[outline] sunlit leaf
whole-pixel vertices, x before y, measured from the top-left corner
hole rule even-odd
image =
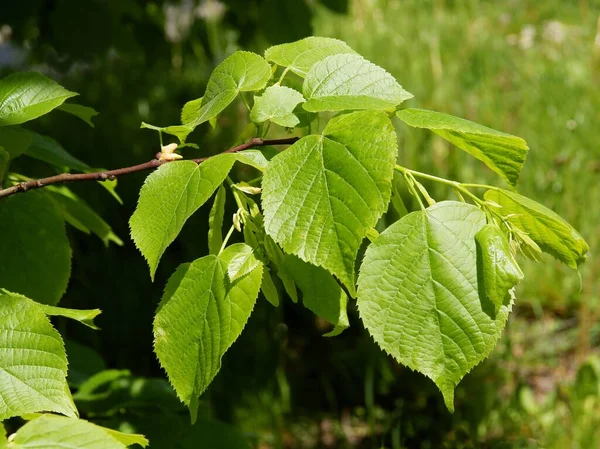
[[[65,89],[57,83],[38,72],[16,72],[0,80],[0,126],[20,124],[39,117],[60,106],[66,99],[78,95]]]
[[[486,164],[490,168],[501,176],[511,185],[516,185],[528,152],[527,143],[521,138],[500,132],[471,121],[440,112],[418,109],[405,109],[397,112],[397,116],[409,126],[429,129]]]
[[[454,388],[466,373],[488,356],[500,336],[512,305],[502,305],[496,314],[494,304],[488,299],[480,297],[478,289],[476,244],[475,236],[486,223],[485,214],[475,207],[465,203],[444,201],[426,209],[408,214],[385,230],[367,249],[358,280],[358,310],[365,326],[376,342],[399,362],[426,375],[434,381],[441,391],[448,409],[454,410]]]
[[[261,123],[269,120],[278,125],[291,128],[297,125],[300,121],[293,112],[297,105],[305,101],[301,93],[293,89],[283,86],[275,85],[268,87],[261,96],[254,96],[254,104],[250,114],[250,119],[256,123]]]
[[[94,324],[93,320],[101,313],[101,309],[90,309],[86,310],[78,309],[72,309],[52,306],[41,304],[40,307],[45,314],[49,316],[60,316],[75,320],[95,330],[100,329]]]

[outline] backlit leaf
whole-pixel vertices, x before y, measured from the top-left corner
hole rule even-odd
[[[304,261],[323,267],[340,279],[352,293],[354,289],[354,265],[359,247],[368,230],[376,224],[380,216],[386,211],[390,196],[391,184],[397,149],[397,139],[389,118],[382,112],[356,112],[332,118],[322,135],[311,135],[303,138],[271,160],[264,173],[262,197],[266,231],[286,252],[298,255]]]
[[[67,362],[63,342],[59,334],[53,327],[39,304],[21,295],[0,288],[0,399],[0,420],[29,413],[51,411],[75,417],[77,413],[66,382]]]
[[[101,313],[101,309],[88,309],[90,310],[72,309],[45,305],[41,304],[40,307],[45,314],[49,316],[60,316],[75,320],[95,330],[100,329],[94,324],[93,320]]]
[[[392,76],[383,69],[356,54],[337,54],[326,58],[313,65],[306,75],[303,86],[303,95],[307,100],[303,105],[304,109],[312,112],[372,109],[393,110],[404,101],[413,97],[413,95],[404,90]]]
[[[508,222],[523,231],[545,252],[550,254],[570,267],[574,269],[586,260],[589,246],[577,231],[556,213],[539,203],[524,196],[505,190],[499,189],[487,191],[484,196],[486,200],[494,201],[502,206],[500,212]]]
[[[429,129],[486,164],[490,168],[501,176],[512,186],[516,185],[528,152],[527,143],[521,138],[500,132],[471,121],[440,112],[418,109],[405,109],[397,112],[397,116],[410,126]]]
[[[38,72],[18,72],[10,75],[0,80],[0,126],[20,124],[39,117],[59,106],[68,98],[78,95],[65,89],[57,83]]]
[[[486,223],[485,214],[475,207],[464,203],[444,201],[426,209],[408,214],[385,230],[367,249],[358,280],[358,310],[365,326],[376,342],[399,362],[426,375],[434,381],[441,391],[448,409],[453,410],[454,388],[466,373],[488,356],[499,338],[510,311],[510,304],[501,306],[496,314],[492,301],[480,297],[478,289],[476,247],[475,236]]]
[[[199,165],[192,161],[184,161],[164,164],[148,176],[141,190],[137,207],[130,220],[131,235],[136,245],[148,262],[152,279],[153,278],[160,259],[165,250],[175,239],[190,216],[209,199],[228,174],[235,160],[235,156],[230,154],[223,154],[211,158]]]
[[[198,396],[202,394],[219,371],[223,355],[241,333],[253,309],[260,287],[263,268],[261,262],[249,273],[231,282],[226,274],[230,261],[241,253],[247,253],[247,244],[236,244],[227,248],[219,256],[211,255],[203,257],[178,269],[169,281],[154,320],[155,351],[178,396],[189,407],[193,422],[196,417]]]
[[[287,67],[293,72],[304,77],[311,67],[316,63],[329,56],[337,54],[352,53],[356,53],[344,42],[336,39],[320,37],[309,37],[295,42],[278,45],[271,47],[265,51],[265,58],[270,61],[280,66]]]

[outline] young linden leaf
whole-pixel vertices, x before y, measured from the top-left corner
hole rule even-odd
[[[209,215],[209,223],[208,240],[209,254],[218,254],[222,245],[223,241],[222,227],[223,225],[224,211],[226,199],[226,191],[222,184],[219,187],[215,196],[214,202]]]
[[[176,125],[164,127],[160,127],[143,122],[142,121],[140,128],[145,129],[149,129],[165,133],[174,136],[178,138],[181,144],[185,144],[188,135],[193,131],[193,127],[186,124],[182,125]]]
[[[248,253],[247,244],[235,244],[225,249],[219,256],[211,255],[203,257],[178,269],[169,281],[154,320],[155,351],[178,396],[189,408],[194,422],[197,414],[198,398],[205,390],[219,371],[223,355],[238,337],[243,329],[254,307],[260,289],[263,267],[259,261],[253,270],[232,282],[226,274],[231,260],[239,255]]]
[[[33,140],[33,134],[19,127],[0,127],[0,145],[7,151],[11,160],[26,152]]]
[[[291,88],[277,85],[274,85],[267,88],[261,96],[254,96],[254,104],[250,114],[250,119],[256,123],[261,123],[269,120],[278,125],[285,127],[292,128],[301,122],[293,112],[297,105],[305,101],[301,93]]]
[[[264,248],[268,258],[273,266],[275,267],[277,276],[281,281],[287,294],[291,298],[294,303],[298,302],[297,288],[294,280],[291,274],[287,270],[285,266],[285,255],[281,249],[273,240],[270,236],[266,235],[264,237]]]
[[[63,148],[61,144],[49,137],[41,135],[36,133],[30,132],[32,136],[32,140],[31,144],[26,151],[27,155],[55,166],[60,169],[67,168],[85,172],[91,169],[89,166],[73,156]]]
[[[492,170],[497,173],[511,185],[516,186],[529,149],[526,142],[521,138],[500,132],[471,121],[440,112],[418,109],[402,109],[395,114],[409,126],[429,129],[486,164]]]
[[[339,278],[353,295],[355,288],[354,264],[359,247],[368,230],[372,227],[386,210],[390,198],[391,184],[397,151],[397,138],[389,118],[382,112],[356,112],[332,118],[321,135],[311,135],[303,138],[271,160],[264,173],[262,198],[266,232],[288,253],[298,255],[301,259],[314,265],[321,266]]]
[[[284,263],[288,271],[292,275],[302,294],[303,304],[318,316],[324,319],[334,325],[334,329],[325,336],[333,336],[338,335],[345,329],[349,327],[349,322],[347,314],[347,306],[348,298],[346,294],[332,276],[324,269],[307,263],[292,255],[286,255]]]
[[[52,411],[74,417],[77,413],[70,394],[66,380],[67,370],[67,361],[62,339],[59,334],[52,326],[41,305],[23,296],[0,288],[0,398],[0,420],[29,413],[44,411]]]
[[[304,77],[311,67],[316,63],[329,56],[337,54],[352,53],[356,53],[344,42],[336,39],[319,37],[308,37],[296,42],[273,46],[265,51],[265,58],[269,61],[273,62],[278,65],[287,68],[298,75]]]
[[[192,114],[193,108],[197,107],[197,103],[191,105],[185,115],[185,124],[193,128],[217,116],[232,102],[240,92],[255,91],[262,90],[266,85],[272,74],[270,65],[263,57],[253,53],[239,50],[227,58],[215,68],[208,81],[206,91],[201,102],[201,107],[197,110],[196,114]]]
[[[523,279],[523,273],[512,255],[509,244],[505,236],[497,226],[487,224],[475,236],[478,260],[478,280],[479,294],[495,305],[495,313],[499,313],[500,307],[511,301],[509,291]]]
[[[45,305],[41,304],[40,307],[45,314],[49,316],[61,316],[78,321],[84,325],[96,330],[100,329],[94,324],[93,320],[101,313],[101,309],[93,309],[85,310],[64,308]]]
[[[33,191],[23,195],[12,196],[0,201],[0,233],[2,240],[0,247],[0,259],[4,261],[0,266],[0,286],[25,295],[39,302],[54,305],[58,302],[66,290],[71,271],[71,251],[65,230],[65,225],[59,209],[41,192]]]
[[[230,154],[223,154],[211,158],[200,164],[190,161],[186,161],[164,164],[148,176],[141,190],[137,207],[130,220],[131,235],[136,245],[148,262],[152,280],[160,259],[165,250],[177,236],[190,216],[211,197],[213,193],[224,180],[229,172],[235,160],[235,156]]]
[[[454,410],[454,388],[466,373],[488,356],[502,333],[511,305],[502,305],[496,314],[494,303],[479,295],[477,275],[477,261],[475,236],[486,223],[485,214],[473,205],[445,200],[425,210],[408,214],[381,233],[379,238],[367,248],[358,279],[358,310],[365,326],[376,342],[399,362],[426,375],[434,381],[441,391],[448,409]]]
[[[88,233],[92,232],[99,237],[106,246],[112,242],[122,247],[123,241],[114,233],[112,229],[87,203],[72,192],[71,190],[64,186],[48,186],[45,193],[48,195],[50,200],[59,207],[66,222],[83,232]]]
[[[183,106],[182,110],[180,115],[181,123],[185,125],[193,122],[200,113],[200,111],[202,104],[203,97],[197,99],[189,101]]]
[[[51,111],[62,104],[65,100],[79,94],[67,90],[52,80],[37,72],[16,72],[0,80],[0,126],[20,124],[39,117]]]
[[[264,171],[269,161],[262,151],[256,150],[247,150],[236,153],[236,160],[242,163],[253,167],[262,172]]]
[[[356,54],[337,54],[326,58],[313,65],[306,75],[303,86],[303,94],[307,100],[303,105],[304,109],[312,112],[373,109],[388,110],[393,110],[400,104],[414,96],[404,90],[392,76],[383,69]]]
[[[65,103],[56,108],[59,110],[70,114],[80,119],[86,123],[92,128],[96,127],[92,121],[92,118],[98,115],[97,111],[90,107],[85,106],[77,104],[69,103]]]
[[[123,449],[136,443],[145,448],[150,443],[143,435],[133,434],[126,434],[99,426],[85,420],[62,417],[48,414],[39,417],[27,423],[17,431],[15,435],[11,437],[10,447],[15,449],[28,448],[61,449],[74,449],[78,448],[93,449]]]
[[[253,248],[247,245],[239,244],[233,245],[236,250],[234,254],[229,261],[227,268],[227,273],[230,281],[233,282],[242,277],[255,270],[261,262],[255,257]]]
[[[570,267],[575,269],[586,260],[589,246],[577,231],[556,213],[542,205],[524,196],[501,189],[487,191],[484,196],[485,200],[493,201],[501,205],[500,212],[510,224],[521,230],[545,252],[550,254]]]

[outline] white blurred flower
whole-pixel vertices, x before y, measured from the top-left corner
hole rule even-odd
[[[208,21],[217,21],[221,19],[225,13],[226,7],[224,4],[217,0],[205,0],[197,7],[197,13],[198,17]]]
[[[567,30],[565,25],[558,21],[553,20],[545,23],[542,35],[544,40],[559,44],[563,42],[566,38]]]
[[[528,50],[533,46],[536,35],[536,28],[532,25],[529,24],[524,26],[521,30],[519,37],[519,46],[524,50]]]
[[[183,0],[178,4],[164,4],[165,20],[164,28],[167,40],[173,43],[181,42],[187,35],[195,20],[195,4],[194,0]]]

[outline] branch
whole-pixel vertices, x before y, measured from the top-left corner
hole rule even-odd
[[[179,161],[167,161],[156,158],[145,163],[113,170],[98,172],[74,174],[69,173],[65,173],[45,178],[23,182],[4,189],[0,189],[0,199],[18,193],[25,192],[55,184],[60,184],[83,181],[100,181],[113,180],[121,176],[143,171],[154,169],[166,163],[176,163]],[[245,143],[229,149],[219,154],[230,153],[235,153],[255,147],[274,145],[279,145],[292,144],[298,140],[298,137],[290,137],[281,139],[265,140],[258,138],[254,138]],[[199,164],[213,156],[193,159],[187,159]]]

